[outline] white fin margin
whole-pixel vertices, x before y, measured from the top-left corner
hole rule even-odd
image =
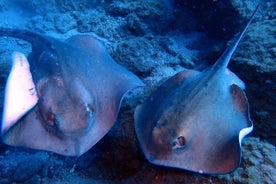
[[[23,116],[31,109],[35,106],[38,100],[37,93],[35,87],[30,70],[30,66],[26,57],[23,53],[18,52],[14,52],[12,56],[12,67],[6,83],[4,102],[3,113],[2,127],[1,129],[2,133],[11,127]]]
[[[243,129],[239,132],[239,142],[241,148],[241,142],[244,137],[248,134],[252,132],[253,128],[253,123],[251,126]]]

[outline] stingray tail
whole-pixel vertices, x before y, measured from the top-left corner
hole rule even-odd
[[[32,46],[39,45],[43,46],[43,45],[47,46],[48,44],[48,42],[46,38],[40,34],[38,33],[33,32],[29,30],[20,29],[6,28],[0,27],[0,37],[2,37],[4,36],[16,38],[24,40],[30,43]]]
[[[251,23],[258,9],[259,5],[258,4],[250,18],[242,30],[242,31],[237,34],[234,38],[232,42],[229,47],[225,50],[218,60],[213,66],[214,71],[215,70],[218,70],[222,68],[226,68],[230,60],[230,59],[238,45],[241,39],[246,31],[248,27]]]

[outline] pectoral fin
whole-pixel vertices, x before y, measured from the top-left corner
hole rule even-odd
[[[2,125],[2,132],[3,132],[11,127],[23,116],[31,109],[36,105],[38,99],[35,87],[30,70],[29,64],[24,54],[19,52],[15,52],[12,56],[12,68],[7,81],[5,93],[4,105]]]

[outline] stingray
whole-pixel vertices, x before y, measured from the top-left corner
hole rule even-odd
[[[135,129],[140,146],[147,160],[154,164],[187,170],[199,173],[214,174],[219,174],[231,172],[239,166],[241,154],[241,142],[244,136],[253,131],[253,124],[250,119],[248,102],[244,92],[245,85],[238,77],[227,68],[230,59],[237,46],[254,16],[257,8],[242,31],[234,37],[234,40],[218,59],[215,64],[201,72],[193,70],[186,69],[178,73],[166,81],[160,86],[139,106],[135,109]]]
[[[104,46],[95,38],[89,35],[76,35],[64,41],[27,30],[4,28],[0,28],[0,36],[5,36],[18,38],[26,41],[30,43],[33,48],[27,59],[23,53],[15,52],[12,57],[13,65],[6,84],[3,115],[1,134],[4,142],[9,145],[18,146],[51,151],[59,154],[71,156],[78,156],[84,153],[94,145],[105,135],[115,122],[120,106],[121,101],[125,93],[132,89],[145,85],[139,78],[129,71],[115,62],[108,53]]]

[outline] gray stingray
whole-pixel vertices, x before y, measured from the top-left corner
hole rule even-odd
[[[200,173],[219,174],[231,172],[239,166],[241,153],[240,148],[242,138],[253,130],[253,124],[249,116],[248,104],[247,99],[243,91],[245,87],[244,83],[233,73],[228,70],[227,66],[231,57],[247,28],[251,22],[256,10],[241,33],[236,36],[233,41],[214,65],[201,72],[190,70],[185,70],[178,73],[164,83],[147,99],[139,106],[135,109],[135,130],[141,147],[147,159],[152,163],[159,165],[184,169]]]
[[[52,151],[64,155],[74,156],[83,154],[103,137],[113,125],[116,119],[120,106],[121,100],[126,92],[136,87],[144,85],[142,81],[129,71],[114,62],[103,45],[98,40],[91,36],[87,35],[77,35],[72,37],[65,41],[61,41],[57,39],[26,30],[4,28],[0,28],[0,36],[6,36],[13,37],[25,40],[31,43],[32,47],[32,51],[27,59],[22,53],[13,53],[13,65],[6,85],[4,106],[1,135],[4,142],[9,145],[26,147]]]

